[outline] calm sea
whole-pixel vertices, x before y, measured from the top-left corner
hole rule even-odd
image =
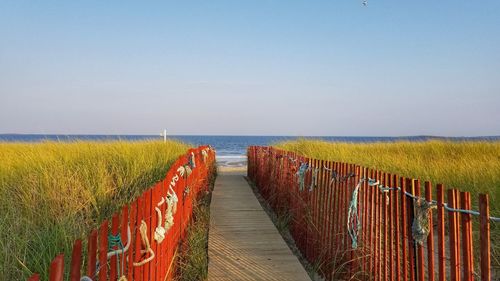
[[[293,136],[219,136],[173,135],[168,137],[192,144],[196,146],[206,144],[213,146],[216,149],[218,162],[223,165],[237,166],[246,164],[246,148],[251,145],[257,145],[264,146],[287,140],[293,140],[298,138]],[[0,141],[9,142],[38,142],[47,140],[60,141],[90,140],[95,141],[120,140],[132,141],[156,139],[161,141],[162,137],[151,135],[51,135],[29,134],[0,134]],[[408,141],[424,141],[434,139],[443,139],[460,141],[463,140],[483,140],[487,141],[500,140],[500,136],[476,137],[460,137],[450,138],[427,136],[387,137],[344,137],[330,136],[310,137],[306,136],[300,138],[313,139],[319,139],[329,141],[354,142],[389,142],[405,140]]]

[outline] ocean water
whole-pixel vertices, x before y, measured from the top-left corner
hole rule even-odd
[[[231,166],[241,166],[246,165],[246,150],[248,146],[255,145],[264,146],[271,145],[278,142],[296,139],[300,137],[292,136],[219,136],[197,135],[173,135],[168,137],[189,143],[195,146],[208,144],[215,148],[217,152],[217,160],[220,165]],[[0,141],[9,142],[38,142],[46,140],[61,141],[90,140],[95,141],[118,140],[134,141],[155,139],[162,140],[162,137],[153,135],[52,135],[30,134],[0,134]],[[405,140],[408,141],[424,141],[434,139],[459,140],[483,140],[487,141],[500,140],[500,136],[472,137],[458,137],[450,138],[446,137],[424,136],[384,137],[374,137],[370,136],[364,137],[358,137],[320,136],[303,136],[299,138],[313,139],[319,139],[329,141],[354,142],[389,142]]]

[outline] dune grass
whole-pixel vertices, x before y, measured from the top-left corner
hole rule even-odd
[[[432,141],[422,142],[363,143],[336,143],[317,140],[299,140],[279,143],[273,146],[286,150],[292,151],[311,158],[351,163],[412,178],[417,178],[423,181],[430,180],[433,184],[442,183],[447,188],[456,188],[462,191],[467,191],[471,192],[473,208],[478,211],[478,193],[487,193],[490,197],[490,212],[492,216],[500,217],[500,141],[492,142],[477,141],[471,142]],[[500,223],[491,222],[492,260],[494,271],[500,270]],[[477,230],[477,219],[474,228],[475,245],[478,245],[479,234]]]
[[[30,143],[0,143],[0,280],[24,280],[33,272],[37,272],[45,276],[49,263],[56,254],[63,252],[69,257],[74,239],[83,237],[102,220],[109,217],[122,206],[141,194],[141,192],[164,177],[170,165],[188,149],[187,145],[176,141],[160,142],[152,141],[130,142],[114,141],[116,142],[78,142],[64,143],[56,142]]]
[[[179,255],[176,260],[176,276],[175,280],[183,281],[206,280],[208,277],[208,238],[210,222],[210,207],[211,197],[214,186],[217,173],[215,165],[212,168],[212,172],[209,181],[209,192],[205,193],[200,193],[198,197],[193,203],[193,215],[192,220],[189,224],[186,238],[181,245]]]

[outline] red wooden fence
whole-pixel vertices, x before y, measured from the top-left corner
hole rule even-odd
[[[181,157],[172,165],[164,179],[147,190],[138,198],[128,206],[123,206],[120,212],[114,215],[111,220],[111,228],[108,220],[103,221],[100,227],[91,231],[88,237],[86,257],[82,257],[82,240],[76,240],[73,247],[69,270],[69,281],[110,280],[156,280],[161,281],[173,279],[173,262],[180,242],[185,238],[186,228],[191,218],[193,200],[199,193],[208,191],[208,181],[215,158],[215,151],[206,145],[195,149],[190,149],[187,154]],[[49,268],[49,281],[62,281],[64,277],[64,254],[54,258]],[[170,228],[165,227],[166,214],[173,214],[173,224]],[[155,231],[162,232],[161,228],[166,229],[163,240],[155,238]],[[40,279],[39,274],[35,274],[27,280],[36,281]],[[141,236],[141,225],[145,226],[143,231],[148,237]],[[82,271],[82,260],[87,268]],[[172,198],[178,198],[177,204]],[[114,255],[111,251],[120,251]],[[170,213],[168,208],[174,208]],[[162,217],[160,221],[159,213]]]
[[[441,184],[437,184],[437,193],[433,192],[431,183],[426,181],[422,192],[420,180],[408,179],[400,176],[347,163],[332,162],[307,158],[294,153],[269,147],[248,147],[248,176],[257,186],[262,195],[278,215],[287,215],[291,217],[289,229],[299,250],[309,263],[317,267],[319,273],[327,280],[399,280],[410,281],[433,280],[484,280],[492,281],[489,203],[487,195],[481,194],[479,198],[479,216],[452,209],[471,210],[471,197],[469,192],[463,192],[453,189],[446,190]],[[424,215],[423,223],[428,219],[428,232],[421,244],[416,242],[412,225],[422,206],[433,201],[436,209]],[[479,257],[474,258],[473,220],[478,218],[480,236]],[[357,237],[357,247],[352,246],[353,239],[348,235],[348,217],[355,230],[360,227]],[[355,186],[360,183],[355,212],[348,215]],[[435,218],[437,229],[433,228]],[[433,194],[438,194],[434,201]]]

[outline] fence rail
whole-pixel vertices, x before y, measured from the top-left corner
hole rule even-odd
[[[174,268],[173,264],[177,250],[186,233],[186,228],[191,218],[193,207],[193,200],[199,193],[208,191],[209,180],[215,158],[215,151],[207,146],[202,146],[195,149],[190,149],[187,154],[178,158],[168,171],[164,179],[148,189],[138,198],[129,205],[123,206],[121,211],[112,216],[111,221],[106,220],[102,222],[99,228],[92,230],[87,239],[86,257],[82,257],[83,251],[82,240],[76,240],[73,246],[68,275],[70,281],[114,280],[153,280],[164,281],[173,279]],[[60,254],[54,258],[49,267],[49,281],[62,281],[65,275],[64,260],[64,255]],[[39,274],[35,274],[27,280],[36,281],[40,279]]]
[[[299,250],[307,261],[315,267],[326,280],[400,280],[408,281],[437,280],[479,280],[492,281],[491,257],[490,224],[495,218],[489,218],[489,197],[483,193],[479,197],[479,213],[457,211],[471,209],[471,194],[453,189],[446,190],[442,184],[437,184],[435,194],[431,182],[425,182],[422,189],[420,180],[406,178],[392,174],[351,164],[312,159],[290,152],[268,147],[248,147],[248,176],[256,185],[262,195],[279,217],[289,218],[289,229]],[[473,219],[479,219],[474,233],[479,233],[479,245],[475,247],[473,236]]]

